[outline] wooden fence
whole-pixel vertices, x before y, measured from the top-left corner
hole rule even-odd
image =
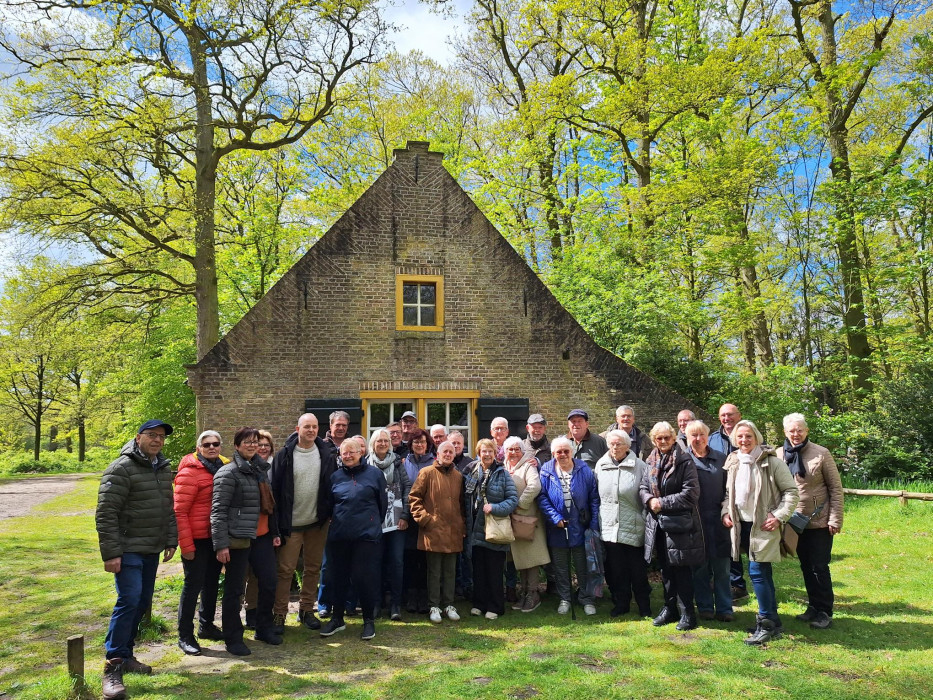
[[[897,497],[902,505],[906,505],[908,500],[912,500],[933,501],[933,493],[927,493],[911,492],[900,490],[857,489],[851,488],[844,488],[843,492],[847,495],[873,496],[890,497]]]

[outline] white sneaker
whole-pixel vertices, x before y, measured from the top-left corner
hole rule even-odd
[[[455,607],[453,606],[448,606],[444,611],[448,618],[450,620],[455,622],[460,620],[460,617]]]
[[[442,621],[441,612],[440,608],[436,607],[431,607],[430,611],[429,618],[432,623],[439,623]]]
[[[596,613],[596,608],[594,605],[586,604],[588,605],[584,605],[584,613],[587,615],[595,615]]]
[[[562,600],[559,605],[557,610],[558,614],[567,614],[570,610],[570,605],[571,607],[570,601]]]
[[[479,609],[475,607],[471,608],[470,613],[473,616],[481,616],[483,612]]]
[[[490,611],[485,613],[485,618],[488,620],[495,620],[498,618],[498,614],[495,613]]]

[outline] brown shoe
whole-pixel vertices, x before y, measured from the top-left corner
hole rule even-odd
[[[124,700],[126,697],[126,690],[123,681],[123,672],[124,660],[120,658],[106,659],[102,680],[102,692],[104,700]]]
[[[153,670],[151,666],[140,661],[134,657],[130,657],[123,660],[123,673],[134,673],[144,675],[151,675]]]

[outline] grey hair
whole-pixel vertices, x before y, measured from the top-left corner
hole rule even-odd
[[[516,436],[511,436],[505,440],[503,444],[503,450],[507,450],[513,445],[517,444],[521,447],[523,447],[523,440]]]
[[[684,429],[684,432],[687,436],[693,432],[701,433],[707,436],[710,434],[710,428],[701,420],[693,420],[687,424]]]
[[[743,427],[748,427],[753,433],[756,439],[758,445],[762,445],[764,441],[762,434],[753,422],[749,420],[742,420],[736,423],[730,435],[730,441],[733,446],[738,447],[738,445],[735,440],[738,428]]]
[[[345,418],[349,423],[350,417],[346,411],[338,410],[333,412],[329,416],[329,423],[332,424],[336,419],[341,418]]]
[[[550,449],[551,449],[552,454],[557,447],[562,444],[567,446],[573,452],[573,446],[570,440],[564,436],[558,436],[551,441]]]
[[[368,442],[369,448],[369,452],[375,453],[375,443],[378,438],[383,434],[390,442],[389,451],[392,451],[391,441],[391,437],[388,431],[384,428],[381,428],[374,431],[370,437]]]
[[[688,409],[682,409],[678,414],[678,419],[681,413],[685,412],[689,414],[690,418],[691,421],[696,420],[696,416],[694,412],[692,410]]]
[[[621,405],[616,408],[615,413],[617,415],[623,411],[627,411],[631,412],[634,416],[635,412],[633,408],[629,405]]]
[[[808,429],[807,421],[802,413],[792,413],[787,415],[783,419],[783,426],[786,431],[789,428],[791,424],[800,424],[806,429]]]
[[[618,438],[624,443],[626,447],[630,448],[632,443],[630,435],[626,431],[615,429],[609,431],[605,436],[608,444],[609,438],[614,437]]]
[[[445,436],[448,435],[447,428],[442,424],[433,424],[428,430],[429,434],[435,430],[436,428],[440,428],[444,430]]]
[[[209,437],[214,436],[222,445],[222,438],[220,434],[216,431],[212,430],[206,430],[199,435],[196,444],[198,447],[202,446],[202,442],[205,437]]]
[[[655,423],[649,433],[650,438],[654,443],[657,435],[663,432],[669,432],[672,436],[676,436],[676,433],[670,423],[666,421],[661,421],[656,423]]]
[[[499,422],[505,423],[506,427],[508,427],[508,420],[505,418],[500,416],[492,419],[490,423],[490,428],[494,425]]]

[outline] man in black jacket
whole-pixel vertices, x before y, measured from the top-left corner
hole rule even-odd
[[[102,683],[105,700],[118,700],[126,697],[123,672],[151,674],[151,667],[137,660],[132,653],[141,617],[151,605],[160,552],[165,563],[172,558],[177,546],[177,528],[173,506],[170,464],[161,451],[167,435],[172,433],[172,426],[160,420],[149,420],[142,424],[134,440],[127,442],[119,458],[109,465],[101,478],[96,513],[96,524],[105,571],[114,574],[117,597],[105,642],[106,660]]]
[[[330,495],[330,479],[336,468],[336,456],[331,446],[318,436],[318,421],[314,414],[306,413],[299,418],[297,428],[274,458],[271,480],[276,507],[275,511],[282,543],[277,552],[278,579],[274,609],[274,627],[279,633],[283,630],[288,609],[291,581],[297,566],[298,558],[303,549],[303,571],[299,605],[299,619],[311,630],[320,629],[320,622],[314,614],[313,607],[316,600],[324,549],[332,507]]]

